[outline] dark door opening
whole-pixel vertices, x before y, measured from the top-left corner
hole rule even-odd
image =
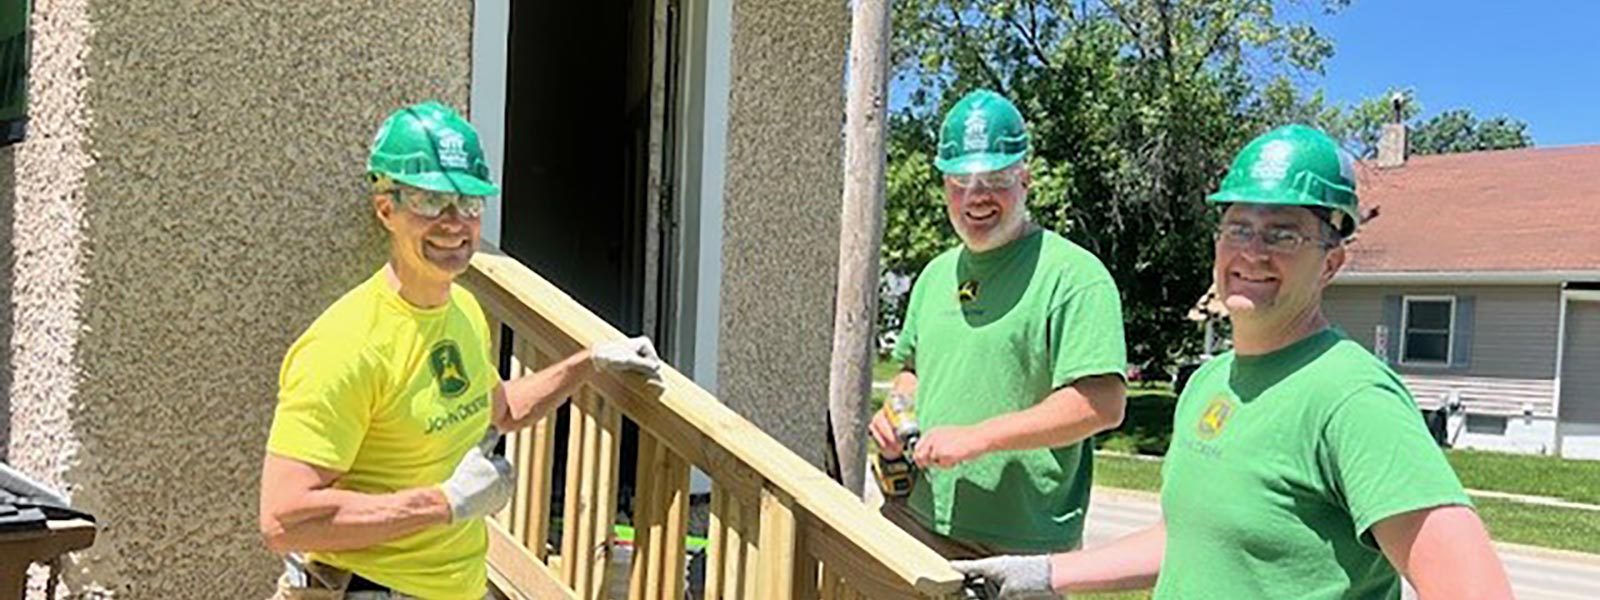
[[[672,169],[671,114],[674,14],[666,0],[616,0],[598,3],[512,2],[509,38],[501,247],[627,335],[650,335],[665,358],[671,359],[670,304],[675,231],[672,225],[672,187],[666,176]],[[619,508],[628,513],[633,494],[637,427],[624,420],[619,477]],[[553,485],[558,498],[550,516],[558,519],[567,445],[557,442]],[[566,438],[568,412],[562,411],[555,425],[557,440]]]

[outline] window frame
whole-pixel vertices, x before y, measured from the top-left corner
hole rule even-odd
[[[1458,297],[1454,295],[1404,295],[1402,299],[1398,364],[1402,365],[1441,368],[1447,368],[1454,365],[1454,347],[1456,335]],[[1411,304],[1424,302],[1435,303],[1448,303],[1448,325],[1445,331],[1446,336],[1445,343],[1446,356],[1444,362],[1410,359],[1407,350],[1410,329]],[[1428,333],[1435,333],[1430,329]]]

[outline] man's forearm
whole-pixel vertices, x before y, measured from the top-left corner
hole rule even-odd
[[[530,375],[512,380],[504,384],[504,403],[496,402],[494,424],[501,432],[508,432],[532,425],[552,412],[582,384],[595,371],[588,350],[575,353],[558,363]]]
[[[1083,592],[1145,589],[1155,585],[1164,553],[1165,541],[1165,523],[1158,524],[1119,539],[1107,545],[1090,550],[1058,554],[1051,557],[1051,585],[1056,592]]]
[[[1066,446],[1088,438],[1096,433],[1119,426],[1123,418],[1125,403],[1125,392],[1121,380],[1115,377],[1107,378],[1095,377],[1059,389],[1031,408],[993,418],[976,426],[987,441],[990,451],[1017,450]]]
[[[421,488],[386,494],[368,494],[332,488],[307,492],[296,502],[267,517],[263,527],[269,547],[276,552],[336,551],[361,549],[410,535],[431,526],[447,524],[451,517],[450,506],[443,493],[436,488]]]

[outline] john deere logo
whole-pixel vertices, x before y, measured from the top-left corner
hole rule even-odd
[[[958,301],[963,304],[973,301],[977,298],[979,287],[979,283],[975,280],[970,280],[960,283],[958,290]]]
[[[1231,415],[1233,407],[1228,397],[1220,395],[1212,399],[1201,416],[1197,425],[1197,435],[1204,440],[1211,440],[1220,435]]]
[[[429,355],[429,364],[442,396],[446,398],[453,398],[460,395],[468,389],[470,382],[467,376],[459,349],[453,341],[445,340],[435,345]]]

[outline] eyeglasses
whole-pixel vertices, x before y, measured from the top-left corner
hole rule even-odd
[[[485,197],[481,196],[456,194],[409,188],[401,188],[391,192],[407,210],[421,217],[431,219],[439,217],[448,206],[455,206],[457,213],[464,218],[473,219],[480,217],[485,206]]]
[[[1217,240],[1237,248],[1246,248],[1259,238],[1267,251],[1276,254],[1292,254],[1308,244],[1316,244],[1325,249],[1337,246],[1338,243],[1312,236],[1293,229],[1279,228],[1258,229],[1248,224],[1240,223],[1224,223],[1217,233]]]
[[[955,186],[969,191],[977,188],[990,189],[1006,189],[1016,186],[1021,180],[1021,171],[1015,168],[998,171],[971,174],[947,175],[945,179]]]

